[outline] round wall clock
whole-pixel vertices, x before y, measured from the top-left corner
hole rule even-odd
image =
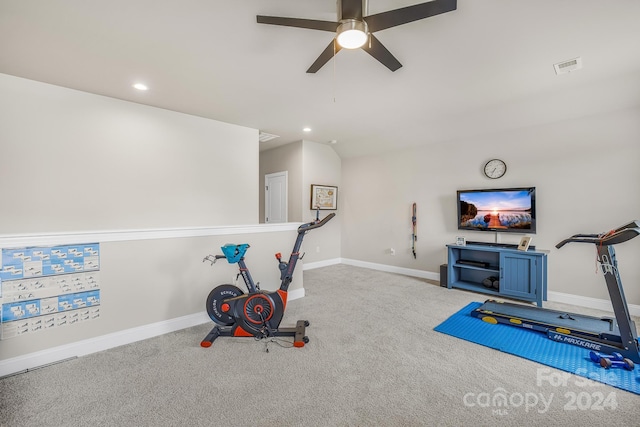
[[[484,167],[484,173],[488,178],[495,179],[501,178],[506,172],[507,168],[505,162],[499,159],[492,159],[487,162]]]

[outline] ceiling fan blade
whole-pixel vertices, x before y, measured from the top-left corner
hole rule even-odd
[[[315,73],[327,63],[333,56],[339,52],[341,48],[339,44],[335,42],[335,37],[320,55],[307,71],[307,73]]]
[[[257,22],[263,24],[267,24],[301,28],[336,32],[339,24],[335,22],[295,18],[277,17],[257,15]]]
[[[457,9],[457,0],[434,0],[434,1],[406,7],[377,14],[365,17],[370,32],[374,32],[401,25],[440,14],[449,12]]]
[[[349,19],[363,20],[363,0],[339,0],[339,7],[340,15],[337,20]]]
[[[402,67],[402,65],[384,46],[373,34],[370,34],[370,43],[365,44],[362,48],[364,50],[388,68],[392,71],[396,71],[398,69]]]

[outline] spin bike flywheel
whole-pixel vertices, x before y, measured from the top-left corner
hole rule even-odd
[[[244,294],[242,290],[235,286],[230,284],[225,284],[215,287],[209,294],[206,303],[206,309],[209,316],[214,322],[222,326],[232,326],[235,322],[235,318],[223,312],[221,306],[224,300],[240,296]]]
[[[249,296],[244,303],[243,308],[243,316],[250,324],[257,325],[262,325],[263,321],[270,321],[274,312],[274,307],[273,302],[267,294],[263,293],[257,293]]]

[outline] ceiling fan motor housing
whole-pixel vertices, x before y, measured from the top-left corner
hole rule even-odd
[[[337,0],[338,12],[338,21],[348,20],[349,19],[355,20],[362,21],[364,16],[363,12],[366,6],[366,0]]]

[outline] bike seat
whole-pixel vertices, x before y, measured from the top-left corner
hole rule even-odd
[[[226,244],[221,247],[223,253],[230,264],[236,263],[242,258],[243,258],[247,250],[251,246],[248,244]]]

